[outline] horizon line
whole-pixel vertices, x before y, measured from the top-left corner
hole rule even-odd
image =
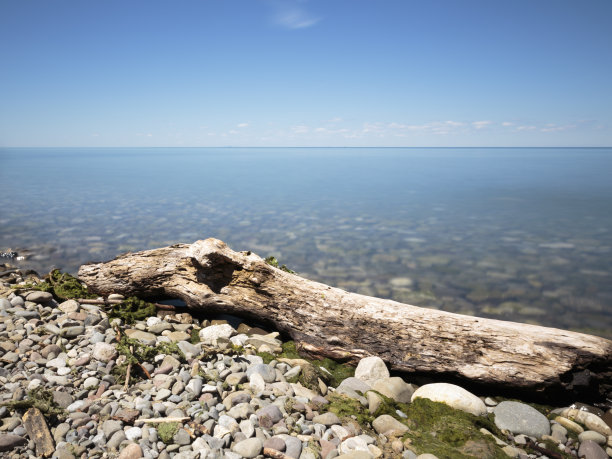
[[[239,148],[252,149],[274,148],[275,149],[313,149],[317,148],[338,149],[365,149],[369,148],[386,149],[501,149],[520,148],[543,149],[563,148],[572,149],[601,149],[612,148],[612,145],[596,146],[493,146],[398,146],[237,146],[233,145],[215,146],[173,146],[169,145],[165,146],[92,146],[83,145],[79,146],[0,146],[0,149],[39,148],[96,148],[100,149],[121,148],[198,148],[214,148],[235,149]]]

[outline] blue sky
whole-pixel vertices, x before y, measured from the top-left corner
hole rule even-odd
[[[612,146],[612,0],[515,0],[511,1],[277,0],[86,0],[0,0],[0,146]]]

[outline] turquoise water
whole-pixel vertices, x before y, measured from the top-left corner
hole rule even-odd
[[[578,330],[612,337],[612,149],[281,149],[223,149],[169,148],[143,149],[4,149],[0,149],[0,252],[10,248],[28,257],[21,264],[43,273],[55,266],[74,273],[82,263],[109,259],[120,253],[211,237],[221,238],[236,250],[251,250],[262,256],[273,255],[303,276],[357,292],[449,311]]]

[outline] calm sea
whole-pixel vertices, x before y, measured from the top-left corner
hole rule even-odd
[[[211,237],[221,238],[236,250],[251,250],[262,256],[273,255],[303,276],[352,291],[443,310],[571,329],[612,337],[612,149],[344,149],[138,148],[8,149],[0,149],[0,252],[10,248],[28,257],[22,264],[45,274],[54,266],[74,273],[82,263],[109,259],[120,253]]]

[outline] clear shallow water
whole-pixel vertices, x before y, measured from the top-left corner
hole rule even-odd
[[[0,149],[0,252],[10,248],[30,256],[21,264],[45,274],[54,266],[73,273],[85,262],[109,259],[120,253],[211,237],[221,238],[236,250],[252,250],[262,256],[273,255],[303,276],[352,291],[450,311],[571,329],[612,337],[612,149],[168,149],[23,149]]]

